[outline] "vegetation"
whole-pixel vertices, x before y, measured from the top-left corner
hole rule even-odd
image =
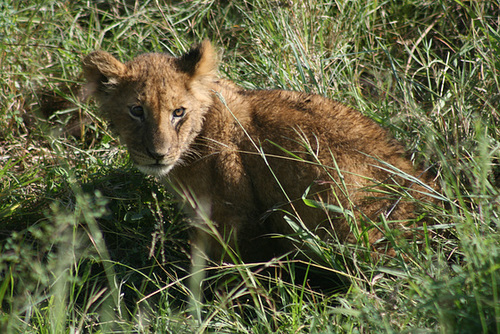
[[[0,332],[5,333],[184,333],[203,332],[226,333],[435,333],[500,333],[500,38],[500,1],[408,0],[399,1],[253,0],[130,1],[126,0],[79,1],[23,1],[3,0],[0,4],[0,252]],[[418,249],[402,246],[398,257],[379,261],[362,257],[335,242],[317,245],[319,257],[307,264],[281,260],[268,265],[284,276],[242,264],[191,268],[188,224],[169,195],[157,182],[136,172],[113,133],[99,115],[96,106],[82,98],[81,57],[95,49],[105,49],[124,61],[144,52],[168,52],[176,56],[187,49],[191,43],[207,38],[223,50],[220,73],[246,88],[280,88],[320,93],[354,107],[391,131],[406,146],[414,163],[426,165],[437,177],[442,187],[442,207],[426,207],[435,224],[427,229],[443,233],[431,244]],[[318,270],[318,276],[332,279],[326,288],[314,289],[308,279]]]

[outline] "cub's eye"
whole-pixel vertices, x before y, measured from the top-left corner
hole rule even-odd
[[[176,109],[173,111],[173,116],[177,118],[183,117],[185,114],[185,108],[183,107]]]
[[[134,105],[134,106],[129,107],[129,111],[130,115],[134,118],[139,118],[137,119],[143,120],[145,115],[144,114],[144,110],[142,106],[138,105]]]

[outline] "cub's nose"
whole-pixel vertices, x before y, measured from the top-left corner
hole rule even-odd
[[[158,161],[162,160],[165,156],[167,154],[157,152],[154,150],[149,149],[151,148],[146,148],[146,150],[149,156],[157,161]]]

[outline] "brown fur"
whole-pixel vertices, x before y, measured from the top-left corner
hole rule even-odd
[[[404,188],[416,198],[422,198],[423,188],[388,171],[383,161],[406,173],[417,177],[421,175],[404,156],[403,148],[375,123],[349,107],[317,95],[279,90],[243,90],[231,82],[216,78],[216,55],[210,43],[203,42],[178,59],[165,54],[144,54],[125,64],[102,51],[93,52],[84,59],[84,70],[90,91],[98,100],[104,113],[114,125],[138,168],[144,172],[169,181],[183,197],[191,201],[198,216],[207,215],[230,247],[237,248],[245,261],[265,260],[293,249],[292,243],[285,238],[271,238],[270,235],[294,233],[282,216],[298,217],[306,227],[324,239],[333,232],[344,242],[356,241],[344,216],[332,210],[313,208],[300,199],[309,187],[308,199],[341,207],[352,212],[361,231],[360,222],[380,221],[379,216],[385,215],[388,220],[402,222],[389,225],[404,230],[404,223],[414,217],[415,205],[396,194]],[[212,239],[208,251],[214,259],[224,255],[220,244]],[[368,230],[369,242],[373,243],[383,237],[383,233],[375,227]],[[383,183],[396,189],[391,193]]]

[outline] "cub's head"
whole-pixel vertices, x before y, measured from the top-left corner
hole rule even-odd
[[[189,52],[178,58],[164,54],[154,53],[142,55],[124,64],[105,51],[95,51],[83,59],[83,68],[87,83],[87,89],[98,101],[104,114],[116,129],[121,139],[126,145],[131,157],[139,169],[145,173],[160,176],[165,175],[188,155],[191,144],[202,128],[204,116],[212,101],[211,83],[216,79],[216,55],[210,43],[206,41],[199,45],[193,46]]]

